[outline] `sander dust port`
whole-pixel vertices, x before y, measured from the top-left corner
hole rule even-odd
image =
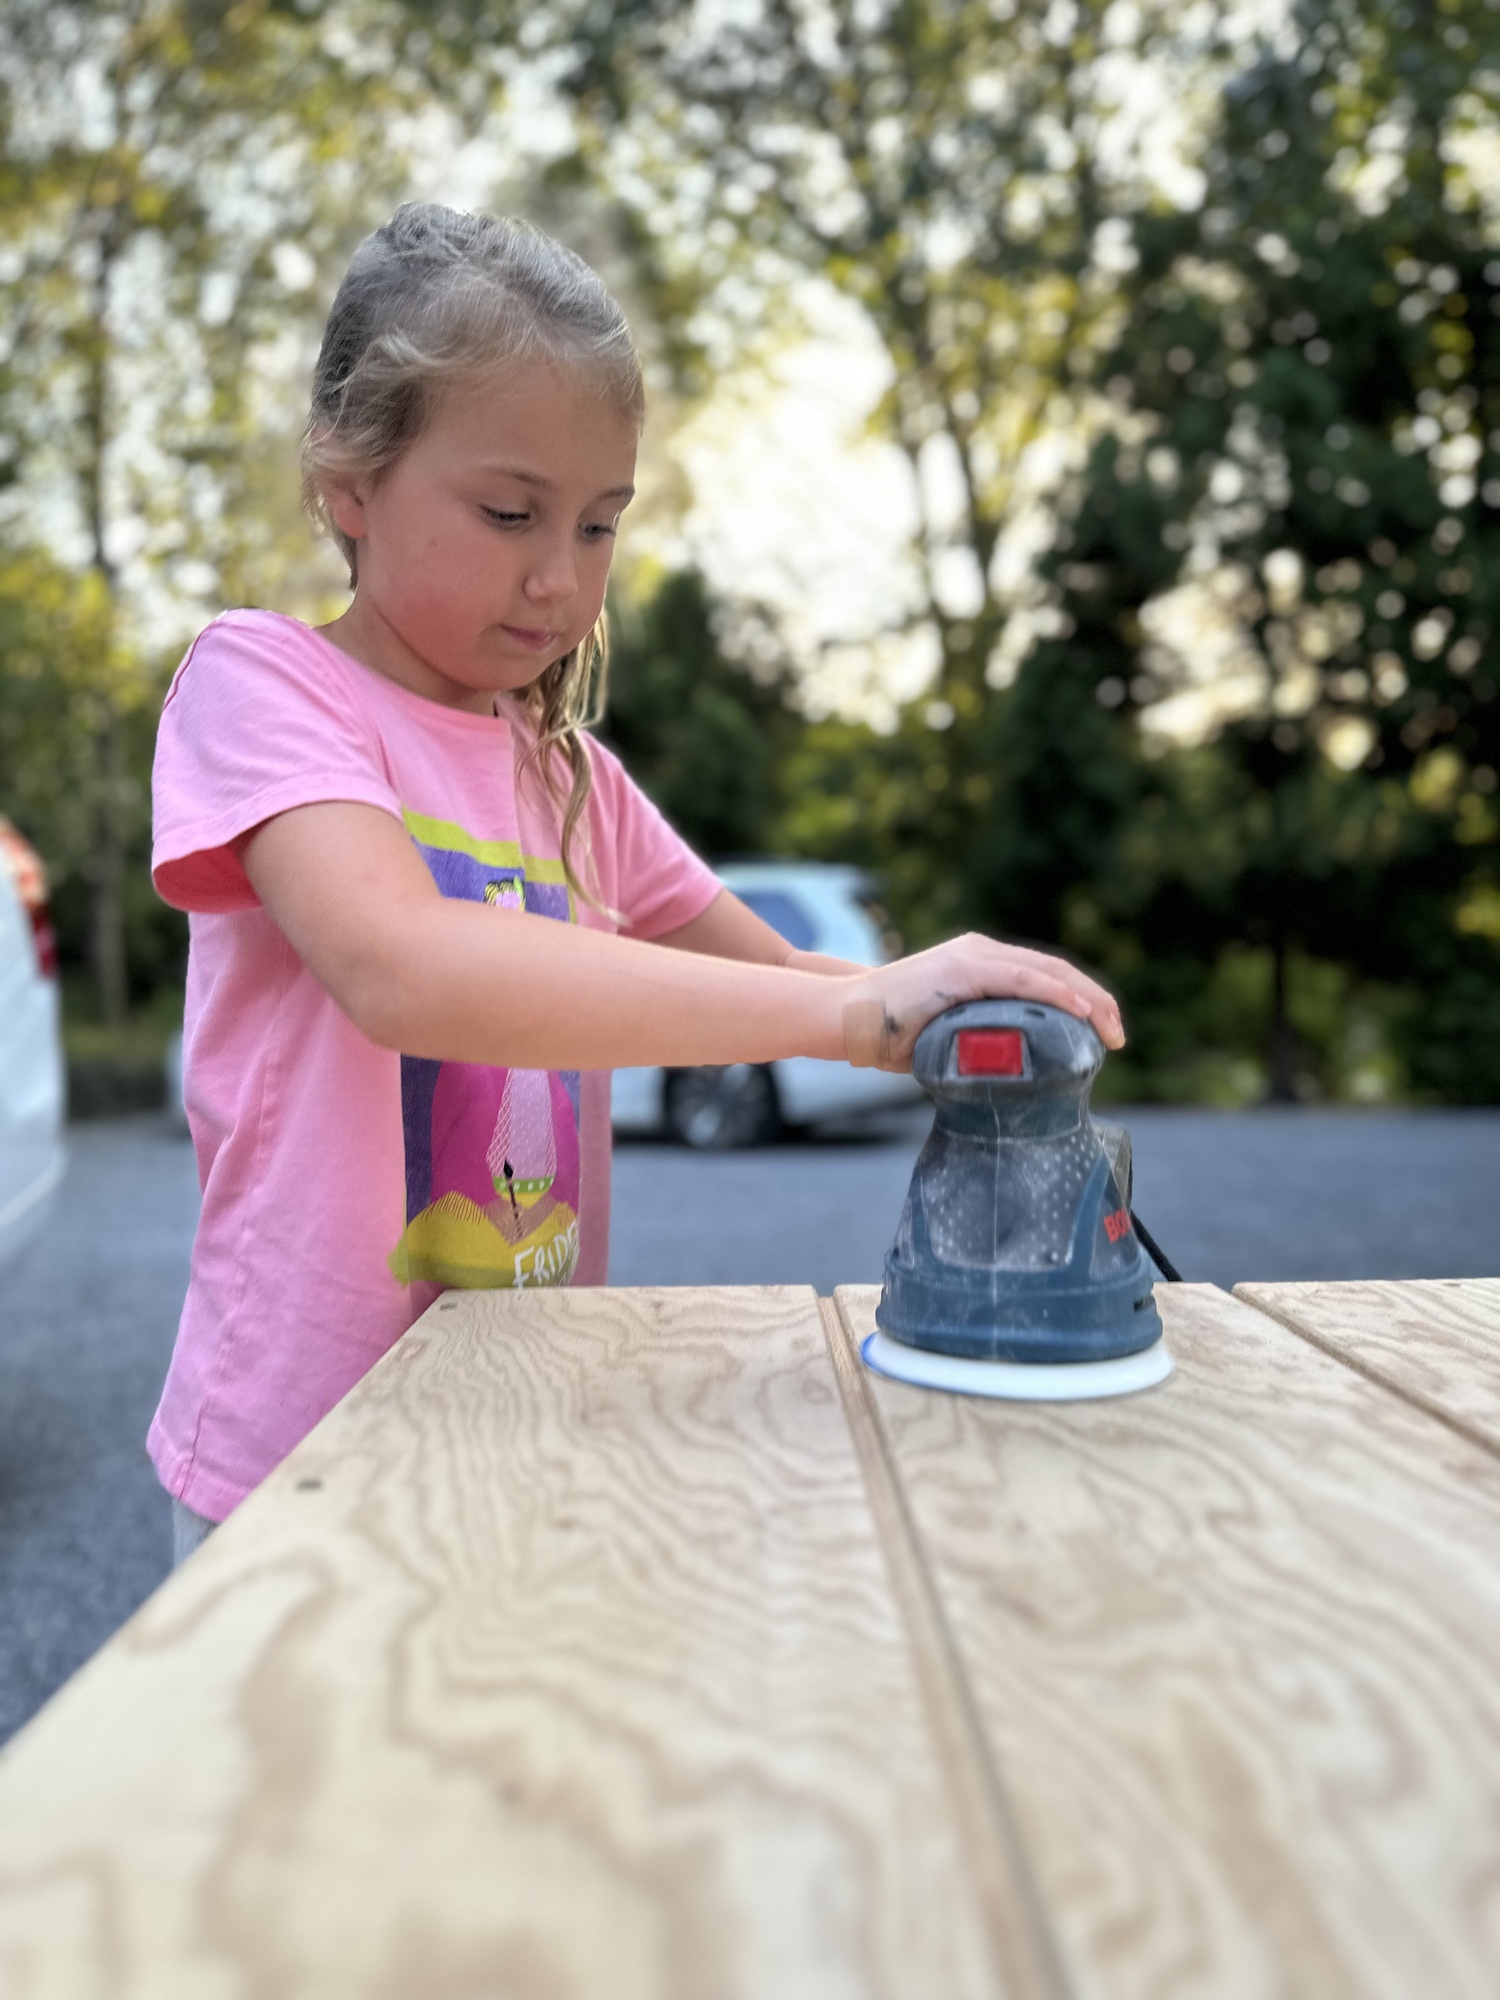
[[[865,1362],[879,1373],[922,1386],[1015,1399],[1066,1400],[1131,1393],[1161,1383],[1173,1370],[1153,1296],[1153,1271],[1132,1214],[1129,1135],[1091,1121],[1088,1097],[1105,1052],[1090,1024],[1037,1002],[1006,1000],[961,1004],[929,1023],[914,1046],[913,1075],[935,1101],[936,1121],[917,1161],[894,1247],[887,1256],[876,1330],[862,1345]]]

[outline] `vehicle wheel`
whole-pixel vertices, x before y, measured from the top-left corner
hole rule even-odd
[[[724,1150],[767,1143],[781,1132],[781,1119],[774,1078],[769,1066],[743,1063],[720,1067],[708,1066],[669,1072],[665,1083],[664,1104],[667,1129],[680,1142],[696,1149]]]

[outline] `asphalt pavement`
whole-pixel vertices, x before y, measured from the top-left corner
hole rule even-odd
[[[1270,1109],[1239,1113],[1114,1106],[1104,1116],[1129,1128],[1135,1155],[1135,1210],[1184,1279],[1229,1286],[1250,1280],[1500,1275],[1500,1112]],[[877,1281],[930,1114],[919,1109],[886,1126],[881,1140],[855,1135],[710,1158],[665,1145],[620,1145],[615,1153],[612,1284],[803,1282],[825,1293],[840,1283]]]
[[[158,1117],[74,1126],[67,1175],[42,1231],[0,1279],[0,1739],[20,1724],[152,1591],[171,1565],[170,1510],[144,1453],[143,1438],[161,1389],[186,1283],[199,1194],[191,1145]]]
[[[166,1574],[170,1558],[169,1508],[143,1452],[143,1438],[164,1376],[186,1279],[198,1195],[190,1144],[162,1118],[74,1126],[69,1174],[41,1234],[0,1280],[0,1740],[17,1727],[122,1622]],[[1500,1112],[1266,1111],[1240,1114],[1130,1109],[1115,1113],[1133,1132],[1137,1210],[1186,1278],[1229,1285],[1244,1279],[1500,1275]],[[927,1119],[912,1113],[880,1129],[712,1157],[654,1144],[620,1145],[616,1154],[611,1282],[619,1284],[806,1282],[825,1292],[840,1282],[876,1281]]]

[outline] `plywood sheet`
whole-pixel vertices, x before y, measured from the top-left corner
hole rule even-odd
[[[1161,1389],[1112,1402],[1048,1407],[984,1402],[861,1378],[1062,1954],[1065,1980],[1081,2000],[1359,1996],[1359,2000],[1493,2000],[1500,1936],[1500,1468],[1492,1456],[1269,1320],[1208,1287],[1158,1288],[1178,1373]],[[875,1291],[839,1292],[850,1349],[873,1324]]]
[[[1001,1989],[810,1291],[585,1293],[471,1294],[443,1301],[0,1758],[0,1990],[8,2000],[498,2000],[498,1996],[728,1997],[992,1995]]]
[[[1240,1284],[1235,1295],[1274,1316],[1307,1339],[1495,1451],[1500,1452],[1500,1280],[1441,1280],[1433,1281]]]

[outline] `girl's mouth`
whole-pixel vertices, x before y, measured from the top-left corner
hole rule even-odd
[[[526,628],[505,624],[501,628],[509,639],[528,650],[543,651],[555,646],[559,636],[555,631]]]

